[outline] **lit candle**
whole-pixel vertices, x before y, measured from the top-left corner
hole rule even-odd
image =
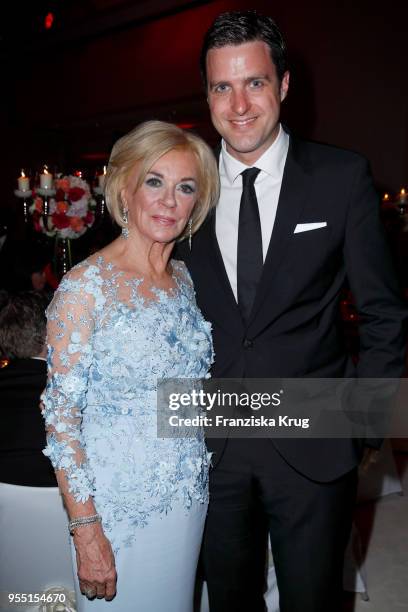
[[[399,203],[406,203],[407,201],[407,196],[406,192],[404,188],[402,188],[398,196],[398,199]]]
[[[103,174],[98,175],[98,186],[103,189],[104,187],[105,180],[106,176],[106,166],[104,166],[103,169]]]
[[[388,193],[385,193],[383,196],[382,201],[385,203],[390,203],[390,197]]]
[[[21,191],[28,191],[30,188],[29,182],[29,178],[27,177],[26,176],[23,170],[21,170],[21,175],[18,179],[18,189]]]
[[[40,188],[45,189],[51,189],[53,185],[53,177],[52,173],[49,173],[48,170],[47,166],[44,166],[44,169],[42,174],[40,174]]]

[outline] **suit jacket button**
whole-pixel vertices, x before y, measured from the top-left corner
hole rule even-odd
[[[243,342],[243,347],[246,349],[252,348],[253,346],[253,341],[247,338],[245,338]]]

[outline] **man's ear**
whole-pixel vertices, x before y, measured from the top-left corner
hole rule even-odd
[[[286,97],[288,92],[289,86],[290,75],[289,71],[286,71],[283,76],[280,87],[280,95],[281,103]]]

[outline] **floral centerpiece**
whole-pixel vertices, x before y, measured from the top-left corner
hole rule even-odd
[[[33,224],[35,230],[55,239],[55,252],[53,269],[57,283],[72,266],[71,247],[71,240],[81,237],[95,222],[96,201],[92,196],[90,186],[80,175],[70,175],[64,176],[58,175],[49,190],[42,188],[33,189],[33,202],[29,209],[32,216]]]
[[[51,237],[62,239],[76,239],[83,235],[94,223],[96,202],[92,196],[90,188],[87,182],[79,176],[68,175],[57,177],[54,184],[53,195],[48,200],[48,214],[44,215],[44,196],[37,191],[33,190],[33,202],[29,209],[33,219],[34,229]]]

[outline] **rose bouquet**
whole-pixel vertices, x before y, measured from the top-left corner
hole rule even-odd
[[[44,215],[44,197],[34,190],[33,195],[33,202],[29,209],[32,215],[34,228],[50,237],[55,237],[59,239],[75,239],[81,236],[94,224],[95,216],[96,200],[92,197],[90,188],[87,182],[79,176],[68,175],[56,178],[52,195],[48,200],[48,214]]]

